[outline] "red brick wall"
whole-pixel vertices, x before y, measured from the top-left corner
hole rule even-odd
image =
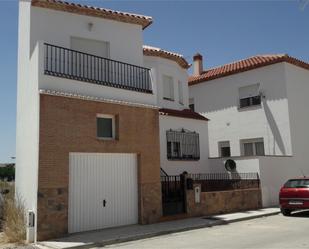
[[[41,94],[40,99],[40,133],[39,156],[38,201],[38,239],[41,240],[66,235],[68,227],[68,190],[69,168],[69,152],[102,152],[137,153],[139,160],[138,171],[139,193],[139,217],[140,223],[145,224],[158,221],[161,216],[160,154],[159,149],[159,125],[158,110],[154,109],[99,102],[56,96]],[[117,115],[118,129],[117,140],[113,141],[100,140],[96,138],[96,114],[108,114]]]

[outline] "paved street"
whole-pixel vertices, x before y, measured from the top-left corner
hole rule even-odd
[[[291,217],[286,217],[279,215],[272,216],[218,226],[167,235],[141,240],[111,245],[103,248],[118,248],[122,249],[129,248],[140,249],[145,248],[178,248],[193,248],[229,248],[246,249],[250,248],[259,249],[304,248],[309,249],[309,211],[295,214]]]

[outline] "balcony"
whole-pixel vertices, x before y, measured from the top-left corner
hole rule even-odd
[[[150,76],[150,69],[101,57],[53,45],[44,43],[44,74],[59,77],[70,79],[106,86],[139,92],[146,93],[152,93],[152,86]]]

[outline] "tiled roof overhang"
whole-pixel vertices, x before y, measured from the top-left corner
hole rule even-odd
[[[172,60],[179,64],[182,68],[187,69],[190,67],[190,64],[186,61],[182,55],[172,52],[149,46],[143,46],[143,51],[144,55],[149,56],[154,56],[164,58],[170,60]]]
[[[91,16],[108,19],[122,22],[141,25],[144,29],[152,23],[152,17],[130,13],[117,11],[112,10],[103,8],[95,7],[84,5],[62,1],[56,0],[32,0],[32,6],[40,7],[45,8],[61,11],[73,13],[83,15]]]
[[[238,61],[211,69],[204,72],[198,76],[190,76],[188,82],[189,86],[197,84],[203,82],[208,81],[227,76],[242,72],[248,71],[254,69],[270,65],[282,62],[286,62],[305,69],[309,70],[309,64],[290,56],[286,54],[276,54],[274,55],[259,55],[242,60]]]
[[[195,119],[205,121],[206,121],[210,120],[200,114],[189,109],[178,110],[163,108],[158,110],[160,115],[171,116],[185,118],[191,119]]]

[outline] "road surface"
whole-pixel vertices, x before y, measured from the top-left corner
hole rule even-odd
[[[266,217],[223,225],[177,233],[146,239],[107,246],[103,248],[136,249],[150,249],[155,248],[166,249],[164,248],[178,249],[182,248],[187,249],[211,248],[220,249],[267,249],[278,249],[287,248],[291,249],[304,248],[309,249],[309,211],[295,213],[290,217],[285,217],[280,214],[278,215]]]

